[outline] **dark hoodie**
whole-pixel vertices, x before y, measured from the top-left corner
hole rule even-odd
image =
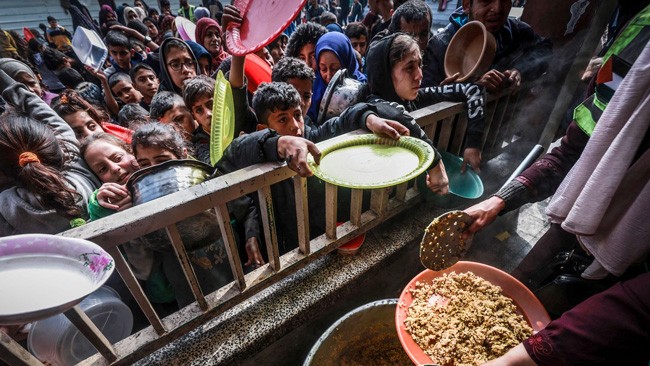
[[[515,68],[521,72],[523,81],[533,80],[543,74],[547,70],[552,52],[552,45],[550,41],[535,34],[529,25],[519,20],[508,18],[500,30],[493,34],[496,40],[497,48],[494,61],[490,68],[502,71]],[[444,64],[444,57],[448,46],[454,34],[465,24],[470,20],[461,7],[455,10],[450,17],[450,22],[443,31],[439,32],[430,39],[424,54],[423,79],[422,86],[438,86],[441,81],[445,79]]]
[[[176,93],[180,95],[182,94],[182,88],[176,87],[173,83],[167,69],[167,53],[169,46],[170,42],[174,41],[179,41],[187,50],[190,56],[195,62],[195,71],[197,76],[199,73],[197,60],[191,48],[182,40],[178,38],[167,38],[160,46],[159,50],[160,68],[160,74],[161,86],[162,90],[170,91]]]
[[[197,60],[197,61],[201,59],[202,57],[206,58],[209,62],[209,64],[208,68],[209,72],[208,77],[212,72],[212,57],[210,54],[203,46],[196,42],[191,41],[187,40],[189,41],[185,41],[185,42],[191,49],[193,53]]]
[[[458,83],[437,87],[420,88],[415,101],[405,101],[398,96],[393,85],[389,57],[389,52],[394,39],[402,33],[395,33],[373,42],[367,54],[367,64],[371,66],[368,71],[368,87],[370,95],[367,99],[368,103],[375,105],[381,117],[398,120],[407,127],[415,123],[414,119],[407,113],[411,111],[444,101],[453,102],[465,102],[468,110],[468,127],[466,141],[466,147],[480,147],[484,124],[484,111],[486,103],[485,92],[483,88],[475,84],[467,83]],[[433,144],[420,129],[419,134],[413,135]]]

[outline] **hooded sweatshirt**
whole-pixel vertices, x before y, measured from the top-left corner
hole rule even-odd
[[[209,76],[212,72],[213,67],[212,64],[212,57],[208,51],[201,45],[199,43],[188,40],[184,42],[190,47],[198,62],[201,58],[206,58],[208,61],[208,74]]]
[[[551,42],[535,34],[529,25],[519,20],[508,18],[503,26],[497,32],[493,34],[496,40],[497,47],[494,61],[490,68],[502,71],[514,68],[520,71],[523,80],[528,81],[537,78],[547,70],[552,52],[552,46]],[[450,22],[443,31],[439,32],[431,38],[425,51],[423,71],[423,86],[437,86],[445,78],[444,65],[444,57],[448,46],[453,36],[470,19],[461,7],[455,10],[449,18]]]
[[[317,63],[322,52],[327,51],[331,51],[336,55],[340,62],[342,69],[347,69],[349,76],[361,82],[366,82],[366,76],[359,71],[357,59],[353,48],[349,39],[345,34],[337,32],[328,32],[318,39],[315,49],[315,58]],[[319,71],[316,71],[316,79],[313,88],[312,102],[308,114],[312,121],[317,121],[319,107],[327,86]]]
[[[197,42],[201,45],[205,47],[204,43],[204,39],[208,29],[212,28],[216,28],[220,36],[222,35],[222,30],[219,24],[214,19],[208,18],[202,18],[197,21],[195,32],[195,37]],[[217,55],[211,55],[212,59],[212,72],[214,72],[219,66],[223,60],[227,58],[230,55],[224,51],[223,46],[223,40],[221,49]]]
[[[419,89],[416,99],[412,101],[406,101],[398,96],[393,85],[389,57],[389,52],[394,39],[404,33],[394,33],[372,43],[367,55],[368,73],[368,88],[370,92],[368,102],[377,106],[380,111],[379,115],[384,118],[395,119],[408,126],[416,121],[407,113],[426,106],[445,101],[452,102],[465,102],[468,109],[468,126],[466,138],[466,147],[480,147],[482,140],[486,100],[484,88],[475,84],[467,83],[456,83],[438,87],[429,87]],[[429,141],[422,131],[420,138]]]
[[[161,45],[159,49],[160,67],[160,73],[159,73],[161,82],[162,90],[172,91],[182,96],[182,87],[178,87],[174,85],[170,75],[167,68],[167,53],[169,48],[172,41],[178,41],[186,48],[189,53],[190,57],[194,60],[195,64],[195,71],[198,76],[199,73],[197,60],[191,48],[182,40],[178,38],[167,38]]]
[[[19,74],[26,73],[30,76],[35,80],[38,80],[32,69],[25,64],[19,61],[9,58],[2,58],[0,61],[0,70],[3,70],[8,76],[14,80],[16,80]],[[43,91],[43,95],[39,96],[46,101],[48,105],[50,104],[52,99],[57,95],[44,90]]]

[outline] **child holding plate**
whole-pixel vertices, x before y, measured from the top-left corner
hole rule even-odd
[[[465,149],[463,153],[464,165],[469,163],[475,171],[479,171],[481,156],[481,149],[486,101],[484,88],[478,85],[469,83],[455,83],[436,87],[421,88],[422,75],[422,56],[417,41],[409,35],[402,33],[394,33],[372,43],[367,55],[368,75],[367,93],[369,94],[367,101],[378,109],[383,117],[397,120],[407,125],[415,123],[414,119],[406,113],[420,108],[443,101],[458,102],[466,103],[468,111],[468,129],[466,136]],[[434,187],[433,182],[428,182],[430,188]]]

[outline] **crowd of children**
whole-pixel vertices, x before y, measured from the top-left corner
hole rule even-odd
[[[235,138],[215,166],[220,175],[264,161],[284,161],[303,177],[311,176],[306,154],[321,155],[314,143],[361,128],[394,139],[407,134],[432,143],[406,111],[443,100],[466,102],[470,119],[467,150],[476,149],[476,134],[480,134],[485,97],[483,88],[473,84],[450,84],[443,87],[420,88],[422,57],[417,41],[406,33],[394,33],[370,42],[367,29],[360,22],[347,25],[344,33],[310,22],[290,27],[295,32],[281,35],[256,55],[265,56],[272,69],[272,82],[251,88],[246,77],[246,57],[230,55],[226,49],[223,29],[242,20],[238,9],[228,5],[215,17],[202,17],[198,7],[192,14],[184,1],[178,16],[198,17],[194,42],[179,38],[168,3],[161,13],[137,0],[134,7],[102,5],[97,26],[110,53],[105,66],[98,70],[82,65],[68,46],[40,44],[30,47],[30,56],[22,61],[0,58],[0,87],[3,113],[0,117],[0,200],[8,209],[0,213],[0,236],[24,233],[57,233],[70,228],[71,219],[108,220],[113,213],[130,209],[134,202],[126,185],[134,171],[171,160],[194,159],[210,165],[210,139],[216,72],[225,71],[232,89],[235,118]],[[182,307],[194,300],[171,246],[163,232],[155,232],[122,246],[133,271],[143,283],[152,302],[175,302]],[[209,292],[233,280],[219,229],[208,224],[203,231],[184,239],[201,286]],[[243,197],[228,203],[237,241],[249,270],[265,263],[256,198]],[[338,116],[327,119],[318,116],[320,103],[327,86],[337,71],[347,69],[348,76],[367,84],[360,90],[360,102],[349,106]],[[282,254],[296,248],[298,244],[293,184],[288,180],[272,186],[278,240]],[[311,177],[308,182],[311,237],[321,235],[325,230],[323,182]],[[448,190],[448,179],[438,153],[427,171],[427,186],[441,195]],[[350,214],[343,203],[338,217],[344,219]],[[344,203],[350,192],[338,195]],[[46,69],[51,75],[47,80],[41,71]]]

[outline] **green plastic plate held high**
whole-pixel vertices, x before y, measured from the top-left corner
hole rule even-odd
[[[210,136],[210,161],[213,167],[222,156],[225,149],[232,141],[234,137],[235,119],[234,105],[232,91],[230,84],[225,78],[220,70],[217,76],[214,90],[212,116]]]
[[[325,181],[335,185],[350,188],[367,189],[388,187],[402,183],[412,179],[425,171],[432,164],[434,157],[434,149],[424,141],[403,135],[398,141],[369,134],[365,135],[353,135],[341,140],[319,144],[321,155],[320,165],[316,165],[310,154],[309,161],[310,167],[316,176]]]

